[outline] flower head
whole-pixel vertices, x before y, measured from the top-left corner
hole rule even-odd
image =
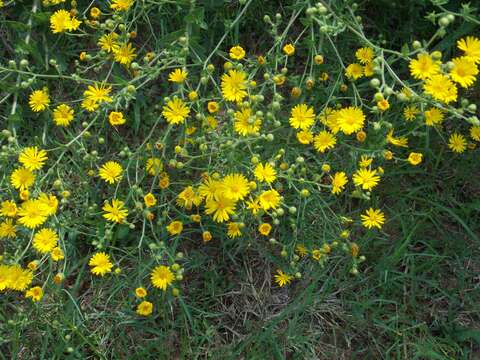
[[[151,302],[147,301],[143,301],[139,304],[138,304],[136,312],[137,314],[143,316],[150,316],[153,310],[153,305]]]
[[[463,38],[457,41],[457,47],[464,52],[464,56],[468,57],[469,58],[476,63],[480,63],[480,40],[476,37],[472,36],[468,36],[465,38]]]
[[[322,131],[314,137],[314,146],[317,151],[322,153],[329,149],[333,148],[335,146],[336,142],[336,136],[329,132],[324,130],[325,131]]]
[[[43,291],[41,287],[39,286],[35,286],[26,291],[25,296],[27,298],[31,298],[32,300],[32,301],[36,302],[40,301],[43,296]]]
[[[271,183],[276,180],[276,171],[269,163],[265,163],[265,165],[264,165],[260,163],[256,166],[254,170],[254,174],[257,179],[258,180],[262,182]]]
[[[103,276],[108,273],[110,273],[113,266],[112,262],[110,260],[110,256],[107,254],[103,252],[96,252],[90,259],[88,264],[91,268],[90,271],[95,275],[99,276]]]
[[[45,228],[38,231],[35,235],[33,239],[33,246],[38,252],[43,253],[48,253],[52,251],[56,247],[59,238],[57,234],[53,229]]]
[[[123,222],[128,215],[128,209],[124,209],[124,202],[120,200],[114,199],[112,199],[112,203],[111,204],[107,202],[106,202],[102,208],[105,212],[105,214],[103,214],[103,217],[110,221],[118,223],[123,223]]]
[[[62,126],[66,127],[67,126],[73,121],[74,117],[74,111],[69,105],[65,104],[60,104],[54,109],[53,114],[53,119],[54,123],[58,126]]]
[[[443,102],[447,104],[457,100],[457,88],[453,82],[445,75],[434,75],[428,78],[423,86],[425,92],[430,95],[436,100]]]
[[[237,45],[237,46],[232,47],[229,52],[230,59],[239,60],[243,59],[245,55],[245,51],[242,47]]]
[[[166,105],[163,108],[162,114],[165,118],[168,123],[174,125],[179,124],[184,122],[189,115],[190,110],[187,106],[182,100],[178,98],[174,98],[173,100],[168,101]]]
[[[223,96],[227,101],[236,102],[242,101],[247,95],[247,90],[246,92],[247,84],[247,76],[245,72],[241,71],[233,70],[229,70],[227,74],[223,74],[221,80],[221,87]]]
[[[384,214],[381,210],[377,209],[369,208],[371,209],[366,210],[365,214],[361,214],[361,218],[363,226],[369,229],[373,227],[379,228],[380,229],[384,223],[385,222],[385,218]]]
[[[46,151],[42,149],[39,150],[37,146],[25,148],[20,154],[19,157],[19,162],[22,163],[25,168],[29,170],[38,170],[42,168],[44,164],[44,162],[48,159]]]
[[[29,170],[25,168],[17,168],[17,169],[13,171],[10,177],[10,181],[13,187],[20,190],[28,189],[31,185],[32,186],[35,180],[35,174],[34,174]]]
[[[363,188],[362,189],[370,191],[371,190],[377,185],[380,179],[381,178],[377,175],[377,170],[372,170],[365,168],[361,168],[354,173],[353,177],[353,181],[356,186],[360,186]]]
[[[106,182],[110,184],[113,184],[120,181],[122,177],[123,170],[122,166],[118,163],[114,161],[108,161],[108,162],[102,165],[99,171],[99,176]]]
[[[341,131],[348,135],[358,131],[363,127],[365,120],[365,116],[361,108],[355,107],[348,107],[338,111],[337,116],[338,125]]]
[[[451,150],[455,152],[460,153],[464,152],[466,150],[467,142],[465,138],[462,134],[454,133],[450,136],[448,146]]]
[[[440,62],[435,60],[427,53],[417,54],[417,59],[412,59],[409,64],[410,71],[412,76],[416,79],[424,80],[429,78],[439,73],[440,71]]]
[[[294,107],[291,111],[291,115],[289,121],[291,126],[295,129],[300,129],[305,130],[310,128],[314,124],[315,114],[313,108],[305,104],[299,104]]]
[[[179,83],[183,83],[187,77],[188,73],[183,69],[178,68],[171,72],[170,73],[168,79],[170,82]]]
[[[476,76],[478,75],[479,71],[478,67],[472,59],[468,57],[461,57],[452,59],[453,67],[450,72],[450,76],[453,81],[459,84],[464,88],[467,88],[474,84],[476,80]]]
[[[278,286],[282,287],[291,283],[293,276],[289,275],[285,273],[281,270],[277,270],[276,276],[275,274],[274,276],[275,282],[276,282]]]
[[[174,279],[174,275],[168,266],[158,265],[160,266],[155,267],[151,273],[151,281],[154,287],[161,289],[164,291],[166,291],[168,285],[172,283]]]
[[[29,99],[29,105],[32,111],[37,112],[39,112],[45,110],[48,106],[50,102],[50,99],[47,91],[45,90],[35,90],[30,94]]]

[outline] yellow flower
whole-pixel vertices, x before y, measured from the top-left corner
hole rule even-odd
[[[213,101],[209,101],[207,105],[208,111],[211,113],[215,113],[219,110],[219,106],[217,102]]]
[[[17,189],[22,190],[27,189],[31,186],[32,186],[35,180],[35,175],[29,170],[25,168],[18,168],[12,172],[10,179],[12,186]]]
[[[299,132],[298,132],[296,136],[297,136],[297,140],[302,144],[306,145],[311,143],[313,140],[313,134],[308,130],[303,130]]]
[[[371,63],[366,64],[363,68],[363,72],[364,76],[369,77],[373,76],[375,74],[374,70],[374,66],[372,61]]]
[[[128,43],[120,45],[119,46],[113,49],[114,59],[119,63],[128,67],[135,58],[136,56],[135,52],[136,50],[137,49],[133,48],[131,43]]]
[[[134,1],[135,0],[113,0],[111,4],[110,5],[111,9],[118,11],[127,11],[132,5]]]
[[[101,36],[97,43],[101,48],[103,50],[110,53],[110,52],[114,52],[119,46],[119,42],[118,44],[117,40],[119,36],[117,33],[113,32],[112,33],[106,34]]]
[[[183,223],[180,221],[174,221],[170,223],[166,228],[170,235],[177,235],[181,233],[183,229]]]
[[[173,282],[174,278],[174,274],[172,272],[169,267],[161,265],[155,267],[151,273],[151,281],[154,287],[161,289],[164,291],[166,291],[168,285],[169,285]]]
[[[374,187],[378,184],[380,178],[377,174],[376,176],[377,171],[375,170],[371,170],[364,168],[357,170],[353,177],[354,184],[357,186],[361,186],[363,188],[362,189],[370,191]]]
[[[373,158],[369,157],[366,155],[362,155],[360,160],[359,162],[359,166],[362,168],[366,168],[370,166],[372,164]]]
[[[65,104],[61,104],[54,109],[53,113],[53,117],[54,123],[58,126],[68,126],[72,121],[74,117],[74,111],[70,106]]]
[[[415,119],[417,114],[419,113],[419,109],[414,105],[409,105],[411,106],[407,106],[404,108],[403,115],[406,121],[411,121]]]
[[[353,64],[348,65],[345,71],[345,76],[346,76],[350,79],[356,80],[364,76],[364,69],[361,64],[355,63],[351,63]]]
[[[467,57],[461,57],[452,59],[453,67],[450,72],[450,78],[461,86],[467,88],[473,85],[479,72],[478,68],[474,61]]]
[[[464,55],[469,58],[476,63],[480,62],[480,40],[476,37],[472,36],[468,36],[465,38],[461,39],[457,41],[457,47],[464,52]]]
[[[147,296],[147,290],[143,287],[139,287],[135,289],[135,293],[137,297],[142,298],[143,298]]]
[[[357,50],[355,54],[356,57],[359,62],[365,65],[371,63],[373,59],[374,53],[373,49],[368,47],[362,47]]]
[[[124,116],[122,112],[111,111],[109,115],[109,123],[113,126],[122,125],[126,123],[126,118],[125,120]]]
[[[205,208],[205,213],[209,215],[213,214],[213,220],[217,222],[221,222],[228,221],[231,215],[235,213],[235,201],[231,198],[227,197],[223,194],[221,194],[206,201]]]
[[[470,135],[472,139],[476,141],[480,141],[480,126],[472,126],[470,129]],[[2,207],[3,209],[3,204]]]
[[[233,70],[229,70],[227,74],[223,74],[221,80],[221,86],[223,97],[228,101],[235,102],[239,102],[243,100],[247,95],[247,90],[246,92],[247,84],[247,76],[245,72],[241,71]]]
[[[385,110],[389,109],[390,105],[388,101],[389,100],[383,99],[377,102],[377,107],[382,111],[387,111]]]
[[[314,137],[314,146],[317,151],[323,153],[327,150],[332,148],[334,147],[336,143],[336,136],[327,131],[322,131]]]
[[[355,107],[348,107],[338,111],[337,116],[338,125],[341,131],[348,135],[358,131],[364,126],[365,116],[361,108]]]
[[[123,223],[123,222],[128,215],[128,209],[124,209],[124,202],[120,200],[114,199],[113,199],[111,204],[107,202],[106,202],[102,208],[105,212],[103,215],[104,218],[110,221],[118,223]]]
[[[304,257],[308,254],[308,250],[307,249],[303,244],[300,244],[296,246],[295,251],[300,257]]]
[[[187,71],[186,71],[183,69],[178,68],[169,73],[168,81],[176,83],[183,83],[187,77],[188,75]]]
[[[202,197],[194,191],[194,190],[192,186],[187,186],[177,197],[177,201],[176,201],[178,205],[189,210],[191,209],[193,205],[198,206],[202,201]]]
[[[50,254],[53,261],[59,261],[63,259],[65,257],[63,252],[61,248],[57,246],[58,247],[53,248]]]
[[[147,161],[146,166],[146,170],[149,175],[154,176],[160,174],[160,173],[163,169],[163,165],[160,159],[158,158],[149,158]]]
[[[309,128],[313,125],[315,117],[314,109],[305,104],[299,104],[294,107],[291,111],[291,115],[289,121],[290,125],[295,129],[305,130]]]
[[[462,135],[457,133],[453,133],[450,137],[448,147],[453,151],[459,153],[465,152],[467,143],[465,137]]]
[[[33,229],[41,225],[46,221],[48,216],[46,207],[41,201],[33,199],[23,202],[18,212],[19,219],[18,222],[28,228]]]
[[[13,223],[13,219],[6,219],[6,220],[0,223],[0,238],[15,238],[16,236],[16,227]]]
[[[207,200],[211,200],[219,195],[223,192],[223,184],[219,181],[213,179],[209,177],[207,177],[200,186],[199,185],[198,191],[201,197],[205,198]]]
[[[92,7],[90,10],[90,17],[94,19],[96,19],[101,15],[101,11],[96,7]]]
[[[33,246],[38,252],[43,253],[48,253],[52,251],[56,247],[59,238],[57,234],[53,229],[45,228],[40,230],[34,235],[33,242]]]
[[[245,51],[242,47],[237,45],[237,46],[232,47],[229,52],[230,59],[231,58],[235,60],[239,60],[243,59],[245,55]]]
[[[431,126],[439,124],[443,121],[444,117],[444,112],[440,109],[433,107],[435,108],[430,108],[429,110],[425,111],[425,121],[426,125]]]
[[[223,189],[223,195],[235,201],[244,199],[244,197],[248,194],[250,189],[248,181],[243,174],[236,173],[226,175],[222,181],[223,186],[222,191]]]
[[[361,218],[363,226],[369,229],[373,227],[379,228],[380,229],[384,223],[385,222],[385,218],[384,214],[381,210],[377,209],[369,208],[371,209],[366,210],[365,214],[361,214]]]
[[[243,136],[253,135],[258,133],[260,129],[262,123],[260,119],[255,116],[252,112],[250,108],[244,108],[235,112],[235,117],[234,128],[237,133]]]
[[[413,165],[417,165],[422,162],[423,156],[423,154],[421,153],[412,152],[409,154],[408,161],[409,163]]]
[[[233,238],[240,236],[241,236],[241,233],[240,224],[235,222],[230,222],[228,225],[228,229],[227,233],[228,237]]]
[[[423,86],[425,92],[430,95],[435,99],[443,102],[447,104],[453,101],[457,101],[457,88],[453,82],[445,75],[434,75],[428,78]]]
[[[275,190],[268,190],[261,193],[258,198],[259,203],[262,209],[266,211],[270,209],[274,209],[277,208],[280,203],[281,198],[280,197],[279,193]]]
[[[267,223],[263,223],[259,225],[258,229],[261,235],[267,236],[269,235],[272,228],[273,227],[269,224]]]
[[[293,276],[289,275],[285,273],[281,270],[277,270],[276,276],[275,274],[274,277],[275,281],[278,285],[278,286],[282,287],[291,283]]]
[[[331,179],[332,190],[331,190],[333,194],[337,195],[341,193],[344,189],[346,184],[348,183],[348,179],[345,173],[343,172],[336,172]]]
[[[44,164],[44,162],[48,159],[46,151],[41,149],[39,151],[37,146],[25,148],[20,154],[19,157],[19,161],[26,169],[31,170],[38,170],[42,168]]]
[[[147,301],[142,301],[137,307],[136,313],[142,316],[148,316],[152,313],[153,309],[153,305],[151,302]]]
[[[99,170],[99,176],[106,182],[110,184],[113,184],[120,181],[122,177],[123,170],[122,166],[118,163],[113,161],[108,161],[107,163],[103,164]]]
[[[295,52],[295,46],[293,44],[289,43],[283,47],[283,52],[288,56],[292,56]]]
[[[51,15],[50,20],[50,27],[53,33],[59,33],[69,31],[77,30],[82,21],[77,20],[74,16],[73,18],[68,11],[62,9],[57,11]]]
[[[402,147],[408,147],[408,138],[401,136],[403,137],[394,137],[393,134],[393,129],[390,129],[386,136],[387,142],[395,146]]]
[[[17,206],[15,202],[11,200],[6,200],[1,203],[0,214],[1,216],[8,217],[15,217],[17,214]]]
[[[37,112],[39,112],[45,110],[48,106],[50,102],[50,99],[47,91],[45,90],[35,90],[30,94],[29,99],[29,105],[32,111]]]
[[[440,62],[435,60],[427,53],[417,54],[417,59],[412,59],[409,64],[410,72],[412,76],[416,79],[424,80],[429,78],[439,73],[440,71]]]
[[[112,262],[110,260],[110,256],[103,252],[96,252],[90,259],[88,264],[91,268],[90,271],[95,275],[99,276],[103,276],[108,273],[110,273],[113,266]]]
[[[265,163],[265,165],[264,165],[260,163],[255,167],[254,171],[254,175],[259,181],[263,182],[272,183],[276,178],[276,171],[269,163]]]
[[[149,192],[149,193],[144,196],[144,202],[147,208],[148,208],[152,207],[156,205],[157,201],[155,197],[152,193]]]
[[[35,286],[26,291],[25,296],[27,298],[31,298],[32,300],[32,301],[36,302],[40,301],[43,296],[43,291],[41,287],[39,286]]]
[[[168,123],[174,125],[179,124],[184,122],[189,115],[190,110],[182,100],[178,98],[174,98],[173,100],[168,101],[166,105],[163,108],[162,114],[165,118]]]
[[[100,103],[105,102],[112,102],[113,100],[109,95],[112,88],[103,84],[102,83],[99,87],[98,84],[94,84],[94,86],[89,85],[83,94],[85,98],[82,103],[82,107],[89,111],[93,111],[97,109]]]
[[[41,205],[43,208],[47,216],[49,216],[55,214],[57,210],[58,206],[58,200],[56,196],[52,194],[40,193],[39,197],[38,195],[38,200]]]
[[[212,238],[212,234],[208,231],[204,231],[202,234],[202,239],[205,243],[211,241],[213,237]]]

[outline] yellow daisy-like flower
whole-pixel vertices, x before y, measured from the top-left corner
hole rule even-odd
[[[48,159],[46,151],[41,149],[40,150],[36,147],[30,147],[26,148],[20,153],[18,161],[27,169],[30,170],[38,170],[42,168],[46,160]]]
[[[96,102],[112,102],[112,98],[109,95],[112,89],[110,86],[106,86],[105,84],[100,84],[100,86],[97,84],[92,85],[89,85],[83,94],[85,98],[90,99]]]
[[[54,109],[53,114],[53,119],[54,123],[58,126],[62,126],[66,127],[67,126],[73,121],[74,115],[74,111],[69,105],[65,104],[61,104]]]
[[[221,222],[228,221],[231,215],[235,213],[235,201],[231,198],[227,197],[221,193],[220,195],[213,197],[206,201],[205,208],[205,213],[209,215],[213,215],[213,220],[217,222]]]
[[[403,115],[406,121],[410,121],[415,120],[416,116],[419,112],[419,108],[414,105],[409,105],[411,106],[406,106],[403,111]]]
[[[177,197],[177,201],[176,201],[178,205],[189,210],[191,209],[193,205],[197,206],[201,204],[202,200],[202,197],[194,190],[192,186],[187,186]]]
[[[312,132],[308,130],[303,130],[299,132],[298,132],[296,136],[298,141],[302,144],[306,145],[311,143],[312,142],[314,137],[313,136]]]
[[[295,46],[293,44],[289,43],[285,45],[282,50],[287,56],[291,56],[294,55],[295,51]]]
[[[170,235],[176,235],[180,234],[183,230],[183,223],[180,221],[174,221],[170,223],[166,228]]]
[[[364,168],[360,168],[362,169],[357,170],[355,174],[353,176],[353,181],[356,186],[360,186],[363,188],[362,189],[370,191],[371,190],[377,185],[380,179],[381,178],[377,175],[377,170],[372,170]]]
[[[59,33],[68,31],[72,31],[77,29],[82,22],[76,19],[77,18],[71,16],[71,15],[68,11],[61,9],[52,14],[50,18],[50,27],[53,33]]]
[[[348,179],[345,173],[343,172],[336,172],[331,179],[332,190],[331,190],[333,194],[337,195],[341,193],[344,189],[346,184],[348,183]]]
[[[469,58],[476,63],[480,62],[480,39],[476,37],[472,36],[468,36],[465,38],[461,39],[457,41],[457,47],[464,52],[464,55]]]
[[[28,228],[34,229],[41,225],[46,221],[48,216],[46,206],[40,201],[35,199],[31,199],[22,203],[22,204],[18,212],[19,217],[18,222]]]
[[[393,134],[393,129],[390,129],[386,137],[387,143],[391,144],[395,146],[402,147],[408,147],[408,138],[403,136],[401,137],[395,137]]]
[[[381,210],[377,209],[369,208],[371,209],[366,210],[365,214],[361,214],[361,218],[363,226],[369,229],[373,227],[379,228],[380,229],[384,223],[385,222],[385,218],[384,214]]]
[[[15,217],[17,214],[17,206],[15,202],[11,200],[6,200],[1,203],[0,211],[0,215],[6,217]]]
[[[268,163],[264,163],[266,164],[264,165],[260,163],[255,167],[254,171],[254,175],[259,181],[264,182],[271,183],[276,180],[277,171]]]
[[[120,223],[124,223],[123,222],[128,215],[128,209],[124,209],[124,202],[120,200],[114,199],[113,199],[111,204],[107,202],[106,202],[102,208],[105,212],[103,215],[104,218],[112,222]]]
[[[143,301],[139,304],[138,304],[136,312],[139,315],[144,316],[148,316],[152,314],[153,310],[153,303],[152,303],[148,301]]]
[[[149,192],[144,197],[144,202],[146,207],[149,208],[155,206],[157,202],[157,200],[153,194]]]
[[[182,100],[178,98],[174,98],[173,100],[168,101],[166,105],[163,108],[162,114],[165,118],[168,123],[174,125],[178,124],[183,123],[188,116],[189,116],[190,110],[187,106]]]
[[[235,117],[234,128],[237,133],[243,136],[253,135],[258,133],[261,127],[262,122],[254,113],[253,115],[250,108],[243,108],[242,110],[236,111],[234,115]]]
[[[411,152],[409,155],[408,159],[407,159],[409,163],[415,166],[421,163],[423,159],[423,154],[421,153]]]
[[[279,193],[275,190],[269,190],[262,192],[258,197],[259,204],[262,209],[266,211],[270,209],[275,209],[279,206],[281,198]]]
[[[336,136],[327,131],[322,131],[314,137],[314,146],[317,151],[323,153],[327,150],[332,148],[334,147],[336,143]]]
[[[122,166],[118,163],[114,161],[108,161],[108,162],[102,165],[99,171],[99,176],[106,182],[110,184],[115,184],[113,183],[118,182],[122,179],[123,170]]]
[[[244,199],[246,195],[248,195],[250,189],[248,180],[246,179],[244,175],[238,173],[234,173],[224,177],[222,181],[223,187],[223,194],[227,197],[235,201]]]
[[[229,52],[229,54],[230,58],[236,60],[240,60],[244,58],[245,56],[245,51],[242,47],[237,45],[237,46],[232,47]]]
[[[6,220],[0,223],[0,238],[15,238],[16,236],[16,227],[14,224],[12,219],[6,219]]]
[[[127,11],[133,4],[134,0],[113,0],[111,4],[110,3],[110,8],[117,11]]]
[[[480,126],[472,126],[470,129],[470,135],[472,139],[476,141],[480,141]],[[2,207],[3,209],[3,206]]]
[[[186,71],[183,69],[178,68],[171,72],[170,73],[168,79],[170,82],[179,83],[183,83],[187,77],[188,75],[187,71]]]
[[[41,300],[43,296],[43,289],[39,286],[35,286],[26,291],[25,296],[26,298],[30,298],[33,300],[31,301],[37,302]]]
[[[65,258],[63,250],[59,247],[58,246],[54,248],[53,248],[51,252],[50,253],[51,257],[53,261],[59,261]]]
[[[132,47],[132,43],[125,43],[127,44],[122,44],[117,47],[113,49],[114,59],[117,62],[128,67],[131,63],[136,57],[137,56],[135,53],[136,49]]]
[[[35,174],[34,174],[29,170],[25,168],[18,168],[12,172],[10,179],[10,181],[13,187],[20,190],[28,189],[31,185],[32,186],[35,180]]]
[[[369,47],[362,47],[357,50],[355,54],[356,57],[359,62],[365,65],[371,63],[373,59],[374,53],[373,49]]]
[[[371,63],[367,63],[363,68],[363,73],[365,77],[370,77],[374,75],[375,74],[374,69],[374,65],[372,61]]]
[[[230,222],[228,225],[227,236],[230,238],[235,238],[242,235],[240,223],[234,222]]]
[[[285,273],[281,270],[277,270],[276,276],[275,274],[274,276],[275,282],[276,282],[278,286],[282,287],[291,283],[293,276],[289,275]]]
[[[151,281],[154,287],[158,288],[164,291],[166,291],[167,287],[172,283],[174,279],[174,275],[168,266],[167,266],[160,265],[155,267],[151,273]]]
[[[158,158],[152,157],[147,160],[146,165],[146,170],[148,174],[152,176],[159,175],[163,170],[163,165],[160,159]]]
[[[45,110],[48,106],[50,102],[50,99],[47,91],[45,90],[35,90],[30,94],[29,99],[29,105],[32,111],[37,112],[39,112]]]
[[[467,146],[467,142],[465,138],[462,134],[454,133],[450,136],[448,146],[452,151],[459,153],[461,153],[465,151]]]
[[[339,110],[337,113],[336,116],[337,123],[338,122],[339,129],[347,135],[349,135],[360,130],[363,126],[365,121],[365,116],[361,108],[355,107],[350,107]]]
[[[40,230],[34,235],[33,242],[33,246],[38,252],[43,253],[48,253],[52,251],[56,247],[59,238],[57,234],[53,229],[45,228]]]
[[[42,192],[38,197],[38,202],[40,203],[44,210],[47,216],[49,216],[55,214],[57,210],[58,206],[58,200],[56,196],[52,194],[47,194]]]
[[[453,67],[450,72],[450,76],[453,81],[459,84],[464,88],[467,88],[473,85],[479,72],[478,68],[474,61],[470,58],[466,57],[461,57],[452,59]]]
[[[430,108],[429,110],[425,111],[425,124],[429,126],[433,126],[442,123],[442,122],[444,118],[444,113],[441,109],[437,108],[433,107],[435,108]]]
[[[143,287],[137,287],[135,290],[135,295],[140,298],[143,298],[147,296],[147,290]]]
[[[115,51],[119,46],[118,39],[119,35],[117,33],[113,32],[112,33],[106,34],[101,36],[97,43],[100,48],[105,51],[110,53]]]
[[[228,101],[235,102],[239,102],[243,100],[247,95],[247,90],[246,92],[247,84],[247,74],[242,71],[233,70],[229,70],[227,74],[223,74],[221,78],[221,86],[223,97]]]
[[[9,267],[8,272],[9,272],[8,277],[8,287],[13,290],[20,291],[24,291],[31,283],[33,279],[33,272],[28,269],[22,269],[20,265],[14,265]]]
[[[433,75],[427,79],[423,87],[425,92],[430,95],[435,99],[439,101],[443,102],[447,104],[457,100],[457,88],[453,82],[445,75]]]
[[[272,227],[270,224],[266,223],[263,223],[259,225],[258,229],[261,235],[266,236],[268,236],[270,234]]]
[[[109,122],[112,126],[117,126],[122,125],[126,123],[126,120],[122,112],[113,111],[109,113],[109,118],[108,116]]]
[[[436,75],[440,72],[440,62],[435,60],[427,53],[417,54],[417,59],[412,59],[409,64],[410,72],[412,76],[416,79],[424,80]]]
[[[207,177],[200,186],[199,185],[198,191],[201,197],[205,198],[207,200],[211,200],[215,198],[222,193],[223,193],[223,185],[221,181],[215,180],[209,177]]]
[[[350,79],[356,80],[364,76],[364,70],[363,66],[357,63],[353,63],[349,65],[348,65],[346,69],[345,70],[345,76],[349,78]]]
[[[88,264],[91,268],[90,270],[94,275],[99,276],[103,276],[108,273],[110,273],[113,266],[109,255],[103,252],[98,252],[91,256]]]
[[[315,119],[315,115],[313,107],[309,107],[308,105],[304,104],[299,104],[294,107],[291,111],[291,115],[289,119],[290,126],[296,129],[306,130],[310,128],[313,124]]]

